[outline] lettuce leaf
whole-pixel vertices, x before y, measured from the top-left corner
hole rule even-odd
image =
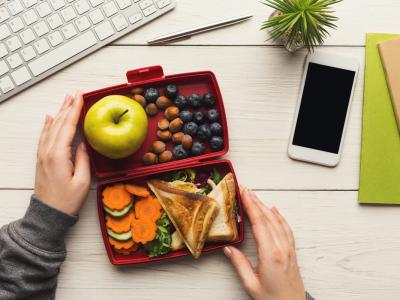
[[[168,217],[165,211],[157,222],[157,230],[155,239],[145,244],[144,247],[148,253],[148,257],[154,257],[164,255],[171,251],[171,244],[172,240],[171,235],[169,229],[171,222]]]

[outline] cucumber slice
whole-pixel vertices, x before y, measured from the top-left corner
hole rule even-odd
[[[103,206],[106,213],[116,218],[120,218],[128,214],[132,207],[132,204],[130,204],[122,210],[120,211],[115,211],[111,210],[105,206]]]
[[[127,232],[120,234],[118,234],[112,231],[111,229],[107,228],[107,234],[116,240],[123,242],[124,241],[130,240],[132,237],[132,233],[130,229],[128,232]]]

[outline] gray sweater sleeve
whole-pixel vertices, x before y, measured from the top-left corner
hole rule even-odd
[[[4,226],[0,230],[0,299],[54,299],[57,282],[57,277],[60,267],[66,256],[66,250],[64,242],[64,238],[69,228],[76,223],[78,217],[68,215],[48,206],[33,196],[32,195],[30,204],[25,216],[21,219]]]

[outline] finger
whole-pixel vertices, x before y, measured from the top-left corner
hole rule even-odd
[[[59,112],[63,111],[64,110],[72,104],[73,98],[71,95],[67,94],[66,94],[64,98],[64,101],[61,106]]]
[[[279,221],[277,217],[257,196],[254,192],[250,192],[250,195],[253,199],[254,203],[258,206],[265,216],[268,227],[275,242],[275,244],[281,251],[285,250],[286,252],[289,248],[289,241],[285,232],[283,226]]]
[[[254,295],[260,287],[260,283],[258,278],[254,271],[253,267],[247,257],[239,250],[234,247],[228,247],[230,246],[224,248],[224,253],[230,260],[235,269],[238,274],[241,281],[243,285],[246,290],[250,295]]]
[[[45,121],[43,126],[41,134],[39,138],[38,145],[37,154],[38,156],[48,147],[46,147],[51,126],[52,126],[53,119],[51,116],[47,115],[46,116]]]
[[[68,111],[64,121],[57,136],[57,144],[62,147],[68,146],[71,144],[76,132],[77,126],[79,119],[83,103],[82,93],[78,92],[76,95],[74,100],[69,110]]]
[[[285,232],[290,244],[293,249],[295,248],[295,241],[294,237],[293,232],[290,226],[286,220],[280,213],[276,207],[273,207],[272,210],[277,216],[283,226]]]
[[[73,180],[74,181],[80,185],[87,186],[87,188],[89,188],[90,182],[90,166],[89,157],[87,153],[86,148],[83,142],[81,142],[77,148],[75,162],[75,167],[74,171]]]
[[[252,226],[252,230],[258,247],[260,251],[268,251],[273,242],[272,238],[271,233],[267,228],[266,219],[263,213],[258,206],[254,203],[249,190],[245,188],[241,190],[241,197],[244,208]]]

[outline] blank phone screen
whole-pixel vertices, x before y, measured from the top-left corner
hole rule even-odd
[[[354,71],[337,68],[314,63],[310,63],[308,67],[308,71],[306,76],[304,89],[303,93],[293,140],[294,145],[305,147],[332,153],[338,153],[341,141],[352,89],[355,73]]]

